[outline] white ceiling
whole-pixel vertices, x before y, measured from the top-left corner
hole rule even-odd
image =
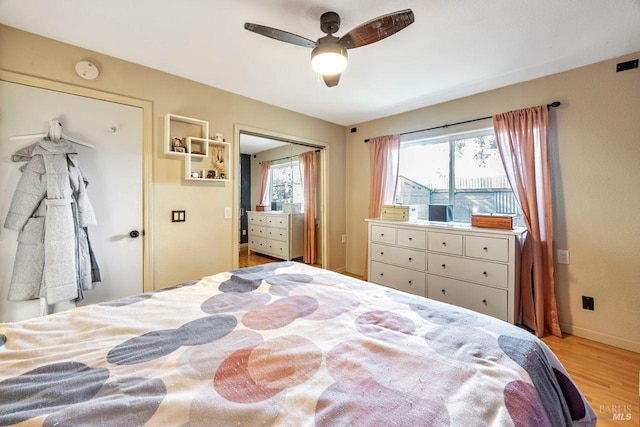
[[[266,137],[243,133],[240,133],[240,152],[243,154],[255,154],[267,150],[287,145],[290,143],[279,140],[273,139]]]
[[[233,0],[0,0],[0,23],[160,70],[258,100],[342,125],[350,125],[446,101],[635,52],[640,51],[640,0]],[[415,14],[415,23],[393,36],[374,44],[349,51],[349,65],[337,87],[327,88],[310,67],[310,49],[284,43],[251,33],[242,27],[246,21],[284,30],[314,40],[324,35],[319,29],[319,16],[329,9],[340,14],[342,23],[338,36],[374,17],[411,7]]]

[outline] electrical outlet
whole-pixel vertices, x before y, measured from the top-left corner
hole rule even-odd
[[[246,235],[246,231],[248,230],[244,229],[242,231],[242,235],[245,236]]]
[[[594,311],[594,298],[592,297],[586,296],[582,296],[582,301],[583,309]]]
[[[231,219],[232,217],[232,212],[231,207],[225,207],[224,210],[224,218],[227,219]]]
[[[557,262],[560,264],[568,264],[570,263],[569,258],[569,251],[567,250],[557,250]]]

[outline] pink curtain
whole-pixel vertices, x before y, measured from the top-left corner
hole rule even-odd
[[[548,111],[546,105],[495,115],[493,121],[499,149],[506,173],[515,195],[522,210],[528,231],[522,254],[521,271],[521,299],[523,323],[534,331],[537,336],[543,336],[546,331],[561,338],[562,334],[559,325],[555,294],[553,255],[553,231],[551,178],[548,135],[549,125]]]
[[[259,199],[258,203],[263,206],[267,201],[267,189],[269,178],[270,167],[271,161],[261,161],[261,175],[260,188]]]
[[[317,260],[316,243],[316,229],[315,225],[316,213],[317,161],[317,157],[315,151],[309,151],[299,155],[299,160],[302,170],[302,179],[304,198],[304,221],[303,244],[304,248],[303,257],[303,262],[309,264],[315,264]]]
[[[370,187],[369,218],[379,218],[383,204],[392,204],[397,182],[398,164],[398,159],[400,143],[400,135],[389,135],[373,138],[369,141],[370,163]],[[366,250],[365,270],[364,278],[368,279],[368,244]]]

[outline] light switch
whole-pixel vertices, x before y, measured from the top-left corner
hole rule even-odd
[[[172,222],[185,222],[186,220],[186,211],[184,210],[172,210]]]
[[[224,218],[227,219],[231,219],[232,217],[232,212],[231,207],[225,207],[224,210]]]

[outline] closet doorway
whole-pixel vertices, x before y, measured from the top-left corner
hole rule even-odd
[[[0,216],[3,223],[7,214],[13,193],[20,178],[19,163],[11,162],[11,154],[38,141],[38,137],[17,140],[9,138],[48,131],[48,121],[56,117],[63,125],[63,131],[68,137],[91,144],[94,148],[73,144],[78,152],[78,160],[84,176],[89,182],[87,192],[99,224],[88,227],[89,236],[101,271],[101,280],[93,290],[86,291],[80,305],[92,304],[138,294],[153,288],[149,248],[149,234],[143,231],[151,226],[148,211],[151,137],[151,105],[146,102],[92,90],[11,73],[3,72],[0,76],[0,184],[5,195],[0,202]],[[14,302],[6,300],[16,252],[18,231],[1,228],[0,233],[0,321],[16,321],[38,316],[40,312],[40,302],[36,300]],[[48,313],[62,311],[75,306],[74,302],[63,302],[48,307]]]
[[[312,264],[319,267],[325,267],[327,257],[326,238],[326,163],[328,146],[323,143],[244,127],[237,129],[236,137],[238,150],[237,195],[234,200],[237,204],[238,221],[235,241],[238,257],[238,264],[234,267],[243,267],[282,261],[287,255],[278,257],[268,251],[262,251],[255,248],[255,238],[256,229],[248,222],[251,214],[255,219],[258,208],[268,216],[280,216],[279,211],[291,218],[291,228],[286,231],[282,240],[293,250],[289,255],[294,261],[304,262],[300,250],[303,244],[303,220],[309,217],[304,211],[304,195],[305,187],[302,176],[305,162],[314,159],[316,168],[315,179],[312,186],[307,183],[307,191],[314,191],[315,217],[312,223],[315,231],[315,245],[316,261]],[[262,184],[262,176],[268,172],[268,183]],[[260,199],[261,190],[265,192],[264,199]],[[299,157],[305,152],[304,158]]]

